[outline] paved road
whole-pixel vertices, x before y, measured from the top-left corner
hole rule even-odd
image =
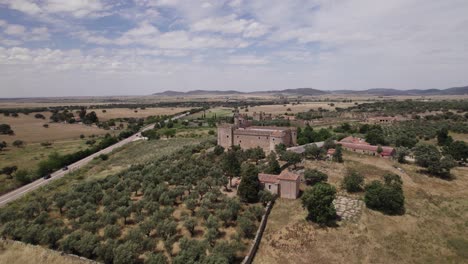
[[[155,124],[152,124],[145,127],[139,132],[127,138],[122,140],[117,143],[106,148],[87,157],[72,164],[68,165],[68,170],[65,171],[61,170],[55,172],[51,174],[51,178],[47,179],[41,178],[33,182],[23,186],[0,197],[0,207],[2,207],[8,203],[17,199],[21,197],[27,193],[36,189],[53,181],[61,178],[68,173],[76,170],[82,167],[92,160],[96,157],[102,154],[106,154],[111,152],[115,149],[123,146],[133,141],[141,136],[141,132],[149,130],[153,128]],[[185,113],[174,117],[171,119],[173,120],[179,119],[189,114]]]

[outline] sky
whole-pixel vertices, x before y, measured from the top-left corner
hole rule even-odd
[[[468,85],[468,0],[462,0],[276,0],[11,0],[0,0],[0,97],[143,95],[169,90],[186,91],[195,89],[253,91],[307,87],[325,90],[384,88],[411,89],[444,88]]]

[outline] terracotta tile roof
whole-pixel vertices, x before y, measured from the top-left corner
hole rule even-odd
[[[278,177],[279,180],[281,180],[296,181],[299,177],[299,175],[294,173],[287,170],[283,170],[279,176]]]
[[[328,155],[333,155],[335,153],[335,149],[331,148],[332,149],[328,149],[327,154]]]
[[[278,175],[274,175],[270,174],[259,173],[258,177],[260,182],[263,183],[271,183],[278,184],[279,182]]]

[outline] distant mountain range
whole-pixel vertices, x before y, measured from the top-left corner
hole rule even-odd
[[[311,88],[301,88],[278,90],[262,91],[242,92],[231,90],[224,91],[218,90],[196,90],[185,92],[172,91],[170,90],[153,94],[156,96],[165,96],[169,97],[178,96],[190,96],[213,95],[259,95],[263,94],[274,95],[285,95],[306,96],[335,95],[343,94],[344,95],[360,95],[383,96],[420,96],[443,95],[468,95],[468,86],[463,87],[456,87],[445,89],[431,89],[419,90],[415,89],[409,90],[403,90],[384,88],[379,88],[364,90],[344,90],[324,91]]]

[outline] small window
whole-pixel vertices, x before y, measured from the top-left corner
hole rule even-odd
[[[259,140],[261,137],[258,137]]]
[[[268,189],[271,189],[271,185],[268,185]]]
[[[227,135],[227,138],[229,138],[229,135]]]

